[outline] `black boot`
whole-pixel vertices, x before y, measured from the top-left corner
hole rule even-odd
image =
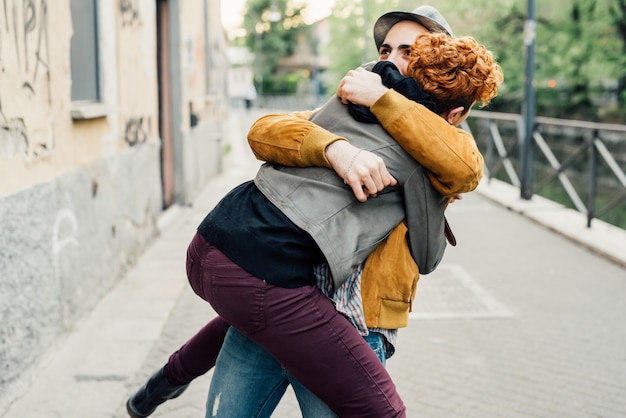
[[[189,384],[179,385],[170,383],[164,376],[164,367],[153,374],[147,382],[133,395],[129,398],[126,405],[129,415],[134,418],[145,418],[152,414],[155,410],[157,406],[170,399],[176,398],[184,392]]]

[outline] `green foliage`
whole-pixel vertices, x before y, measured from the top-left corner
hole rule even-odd
[[[282,58],[293,54],[296,49],[299,34],[306,34],[309,28],[303,21],[301,13],[305,6],[294,6],[290,0],[247,0],[247,10],[244,17],[243,27],[249,35],[245,37],[245,44],[255,55],[254,67],[257,90],[264,94],[279,94],[285,91],[292,91],[288,81],[289,77],[276,75],[279,62]],[[279,13],[278,21],[273,21],[273,14]],[[312,39],[309,34],[308,39]]]
[[[619,22],[626,23],[623,13],[620,19],[611,9],[626,0],[556,0],[549,2],[536,2],[535,78],[537,114],[546,116],[592,120],[601,120],[614,105],[610,104],[624,94],[617,88],[618,82],[626,73],[624,36],[619,34]],[[516,0],[511,2],[477,31],[476,38],[487,44],[496,54],[505,74],[505,83],[498,98],[493,102],[492,109],[519,112],[523,98],[524,74],[524,58],[523,30],[526,14],[527,1]],[[611,111],[613,121],[617,112]],[[626,113],[621,118],[626,121]]]
[[[299,84],[302,80],[301,76],[296,73],[292,73],[288,74],[274,75],[263,80],[263,87],[264,91],[277,95],[291,95],[296,94]]]
[[[535,81],[538,114],[562,118],[576,118],[594,120],[626,121],[626,14],[626,0],[536,0]],[[456,36],[471,35],[493,51],[504,71],[505,79],[498,96],[489,107],[493,110],[519,113],[523,102],[525,77],[524,71],[525,55],[524,35],[527,17],[528,0],[469,0],[461,2],[449,0],[431,0],[426,2],[439,9],[452,26]],[[301,15],[304,5],[293,0],[247,0],[248,11],[245,15],[243,27],[249,34],[241,42],[257,53],[255,67],[257,86],[265,94],[293,92],[300,88],[293,86],[307,79],[306,73],[287,76],[277,74],[279,60],[296,52],[299,38],[309,39],[311,51],[316,51],[318,47],[309,27],[303,23]],[[332,14],[329,18],[330,41],[325,50],[318,52],[328,57],[329,66],[321,78],[324,86],[331,95],[345,73],[367,61],[377,59],[372,33],[373,24],[379,16],[393,10],[412,10],[421,4],[411,0],[336,0]],[[282,14],[279,22],[268,21],[273,4]]]
[[[589,120],[602,120],[609,117],[612,122],[626,122],[626,10],[626,0],[558,0],[544,1],[536,0],[535,79],[538,114],[562,118],[577,118]],[[494,52],[504,71],[505,79],[498,96],[489,109],[519,113],[522,105],[525,79],[524,69],[525,57],[524,31],[529,0],[470,0],[462,2],[447,0],[432,0],[427,3],[438,8],[448,20],[457,36],[471,35]],[[377,17],[386,12],[394,10],[412,10],[419,5],[412,1],[350,0],[337,0],[331,22],[332,39],[327,51],[333,59],[326,83],[332,92],[346,71],[359,65],[364,61],[364,51],[369,52],[369,59],[377,59],[372,39],[372,27]]]
[[[323,81],[324,85],[330,92],[334,92],[339,82],[346,72],[357,67],[366,62],[376,60],[378,56],[373,38],[373,27],[377,18],[387,12],[395,10],[412,10],[417,7],[414,1],[406,0],[336,0],[329,20],[330,24],[331,40],[325,52],[331,59]]]
[[[334,9],[336,11],[341,11],[332,14],[329,18],[330,34],[331,40],[325,52],[331,58],[325,74],[324,85],[331,92],[335,91],[338,82],[345,74],[349,70],[358,67],[362,62],[363,53],[364,45],[363,47],[362,25],[355,24],[359,16],[363,20],[363,9],[358,7],[355,1],[347,0],[337,0]]]

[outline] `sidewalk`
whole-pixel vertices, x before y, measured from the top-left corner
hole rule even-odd
[[[387,365],[408,408],[408,417],[626,417],[626,328],[623,324],[626,317],[626,232],[598,222],[588,231],[584,217],[537,198],[530,202],[520,201],[514,189],[496,182],[481,185],[478,192],[451,206],[448,218],[460,244],[447,250],[446,257],[436,272],[422,278],[409,326],[400,332],[397,353]],[[139,261],[70,335],[50,350],[50,354],[30,389],[2,416],[6,418],[46,417],[127,417],[124,404],[128,396],[190,336],[215,315],[210,306],[192,293],[185,278],[185,250],[199,222],[225,193],[240,182],[252,178],[258,166],[244,140],[248,125],[257,114],[249,114],[245,124],[240,115],[234,115],[229,138],[234,138],[224,173],[211,181],[191,207],[169,209],[159,222],[163,234]],[[182,396],[159,407],[154,417],[203,417],[210,374],[194,382]],[[286,397],[274,417],[300,417],[299,411],[292,395]]]

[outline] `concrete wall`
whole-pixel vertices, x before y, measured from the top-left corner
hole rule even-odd
[[[176,146],[175,152],[179,169],[177,179],[177,202],[188,205],[210,177],[221,170],[221,161],[223,150],[224,121],[229,107],[226,92],[226,82],[228,71],[224,33],[221,29],[221,16],[218,2],[207,0],[201,10],[194,2],[173,0],[171,20],[173,71],[177,85],[173,94],[181,104],[179,111],[173,117]]]
[[[6,7],[0,7],[0,413],[20,392],[51,347],[84,316],[138,258],[158,233],[156,223],[163,210],[159,92],[159,77],[157,63],[157,1],[135,0],[128,2],[97,1],[98,42],[101,103],[91,104],[71,102],[70,42],[73,35],[70,1],[40,2],[6,0]],[[210,177],[221,171],[223,125],[228,107],[225,92],[226,63],[224,34],[220,22],[219,2],[209,0],[169,1],[170,27],[172,112],[177,196],[175,203],[184,204],[192,199]]]
[[[155,222],[161,209],[160,184],[152,179],[159,177],[158,146],[154,144],[133,148],[78,169],[69,170],[49,181],[41,183],[0,199],[0,218],[3,222],[0,238],[0,393],[6,393],[7,386],[19,381],[22,373],[35,364],[43,353],[105,294],[151,241],[156,233]]]

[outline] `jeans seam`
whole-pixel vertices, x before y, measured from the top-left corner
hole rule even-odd
[[[260,406],[260,407],[256,414],[256,417],[259,417],[261,412],[267,407],[269,401],[272,397],[278,390],[281,386],[281,383],[284,383],[286,378],[285,378],[279,382],[275,385],[274,386],[268,395]]]

